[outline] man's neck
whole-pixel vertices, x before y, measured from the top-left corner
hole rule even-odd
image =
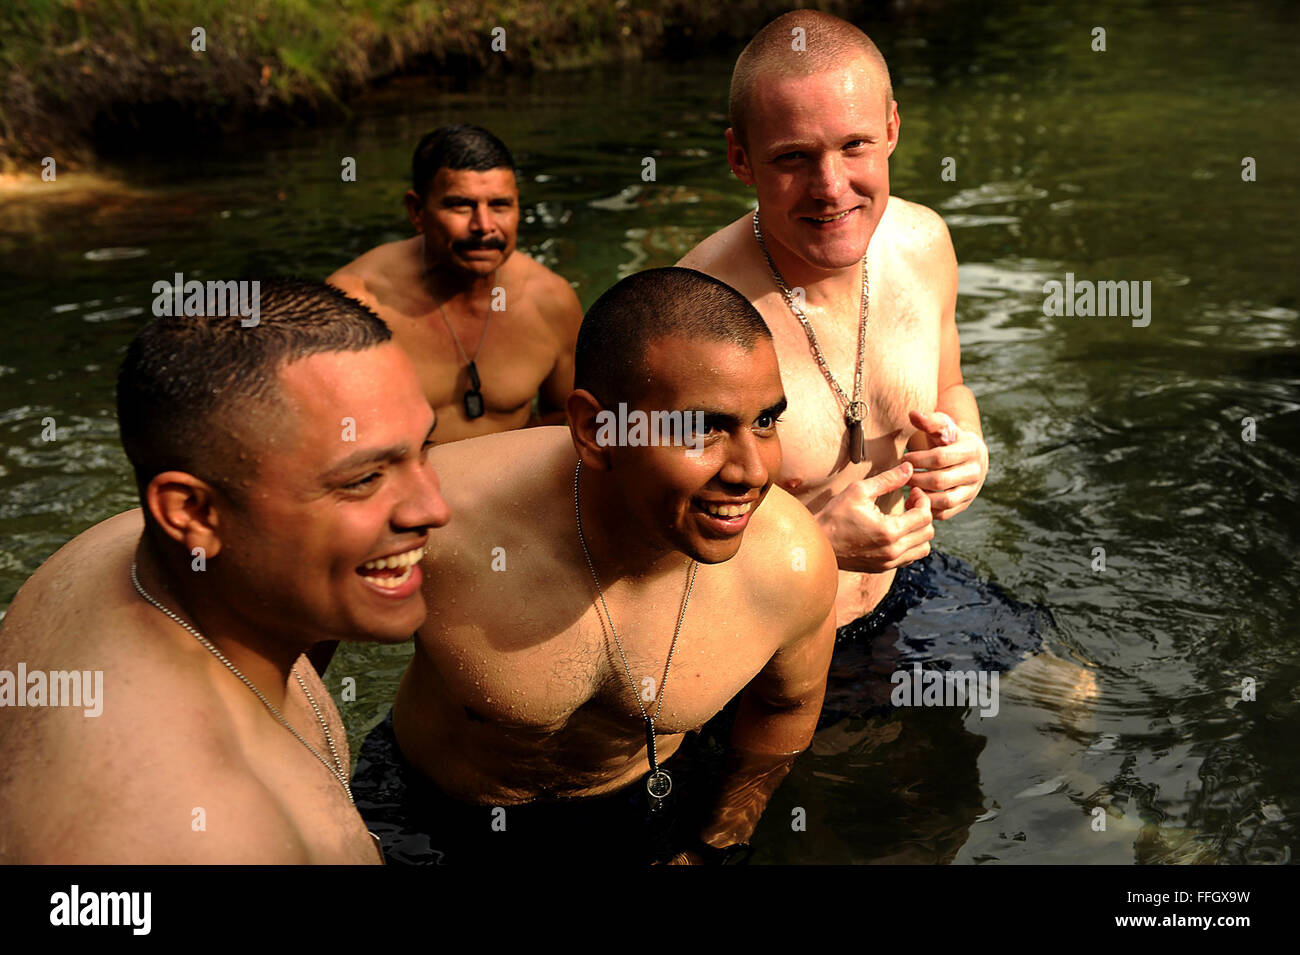
[[[815,307],[823,307],[852,300],[855,304],[859,300],[862,282],[862,259],[858,259],[851,264],[837,269],[825,269],[808,262],[764,230],[763,239],[773,263],[779,272],[788,289],[802,288],[804,301]],[[770,271],[764,258],[763,265],[764,271]]]
[[[145,533],[136,549],[137,578],[148,594],[200,633],[214,646],[278,708],[283,711],[287,687],[294,664],[304,649],[279,641],[267,639],[265,634],[253,631],[244,619],[231,612],[232,602],[220,599],[223,589],[211,570],[197,572],[190,570],[187,557],[182,557],[178,563],[174,555],[160,555]]]
[[[639,583],[649,583],[668,575],[682,573],[692,558],[661,541],[652,541],[630,529],[626,508],[609,473],[583,468],[580,477],[580,502],[583,535],[602,588],[607,588],[617,580],[629,578]],[[571,471],[568,496],[572,497]]]

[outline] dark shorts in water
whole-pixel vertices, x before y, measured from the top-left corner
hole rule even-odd
[[[448,796],[403,757],[394,734],[391,711],[363,742],[352,784],[356,805],[369,829],[379,837],[389,864],[438,864],[479,866],[500,864],[549,866],[598,865],[643,865],[666,860],[699,833],[708,796],[712,794],[707,766],[712,760],[691,733],[664,766],[673,775],[674,789],[659,811],[650,813],[644,785],[639,781],[612,794],[599,797],[508,806],[494,815],[494,807],[467,804]]]
[[[972,567],[959,559],[936,552],[899,570],[887,595],[872,612],[838,629],[821,726],[890,706],[891,674],[916,663],[945,670],[1009,670],[1020,660],[1041,650],[1044,630],[1054,625],[1048,609],[1018,601],[1007,595],[997,584],[981,579]]]

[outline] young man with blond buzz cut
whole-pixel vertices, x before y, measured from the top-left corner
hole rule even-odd
[[[890,195],[888,161],[898,142],[900,121],[884,59],[866,34],[841,19],[815,11],[796,11],[780,17],[762,29],[740,55],[732,77],[727,148],[729,164],[739,180],[755,188],[759,207],[703,241],[679,263],[718,277],[748,297],[772,330],[791,408],[778,484],[807,504],[832,544],[840,570],[836,620],[840,627],[865,619],[889,591],[897,569],[928,554],[935,520],[948,520],[968,507],[983,485],[990,467],[975,398],[963,383],[955,311],[958,269],[948,230],[936,212]]]

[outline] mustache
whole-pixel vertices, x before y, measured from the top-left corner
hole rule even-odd
[[[488,249],[493,250],[504,250],[506,243],[503,237],[476,237],[458,240],[452,242],[452,248],[457,251],[468,251]]]

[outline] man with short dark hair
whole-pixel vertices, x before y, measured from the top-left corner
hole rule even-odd
[[[426,616],[418,557],[448,513],[427,455],[435,422],[409,360],[376,315],[320,282],[267,281],[260,284],[260,322],[250,327],[231,316],[178,316],[154,320],[130,345],[119,377],[118,410],[123,443],[135,473],[142,508],[115,516],[80,534],[45,562],[17,594],[0,629],[0,672],[102,672],[101,713],[34,704],[0,709],[0,859],[7,863],[375,863],[381,859],[351,801],[347,740],[338,713],[303,652],[324,640],[403,642]]]
[[[415,363],[426,398],[440,418],[440,443],[536,424],[562,423],[564,402],[572,385],[572,353],[582,310],[569,283],[516,248],[520,209],[514,162],[506,146],[487,130],[471,125],[444,126],[424,136],[414,153],[412,187],[404,196],[405,208],[418,236],[378,246],[331,275],[327,281],[373,309],[389,326]]]
[[[432,455],[457,516],[422,562],[431,611],[399,688],[391,718],[368,738],[357,764],[358,805],[394,862],[610,864],[717,861],[743,852],[769,797],[814,734],[834,636],[835,557],[805,507],[771,483],[782,459],[777,424],[786,404],[769,332],[757,312],[730,287],[692,270],[670,268],[634,274],[607,291],[588,311],[577,342],[577,388],[567,400],[569,429],[540,428],[441,447]],[[711,776],[682,742],[742,691],[725,768]]]

